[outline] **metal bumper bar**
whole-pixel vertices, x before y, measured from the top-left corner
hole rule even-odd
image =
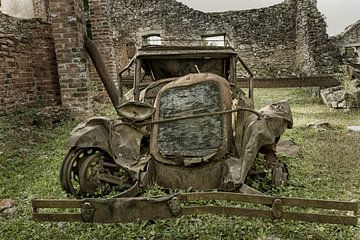
[[[205,192],[203,193],[193,193],[172,195],[158,198],[146,198],[142,197],[128,198],[96,199],[68,200],[40,200],[36,199],[32,200],[33,214],[34,221],[56,221],[98,223],[125,223],[139,221],[162,219],[175,218],[187,215],[204,214],[229,215],[245,217],[256,217],[289,220],[335,224],[357,225],[357,218],[358,202],[348,202],[324,200],[315,200],[296,198],[289,198],[258,195],[249,195],[234,193],[212,192]],[[219,206],[204,204],[204,200],[224,200],[224,205]],[[49,210],[61,209],[62,212],[57,211],[49,212]],[[241,204],[246,205],[240,207]]]

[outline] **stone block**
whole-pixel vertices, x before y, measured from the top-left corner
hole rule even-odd
[[[359,132],[360,134],[360,126],[348,126],[347,129],[349,132]]]
[[[332,101],[334,102],[329,102],[328,105],[333,108],[337,109],[338,107],[338,102],[336,101]]]

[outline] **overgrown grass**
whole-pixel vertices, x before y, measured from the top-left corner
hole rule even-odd
[[[69,120],[51,127],[41,126],[32,126],[28,121],[36,115],[36,110],[27,110],[0,118],[0,199],[9,198],[16,200],[18,211],[17,217],[11,220],[0,219],[0,239],[264,239],[270,236],[275,236],[281,239],[360,239],[360,228],[356,227],[281,221],[277,220],[256,219],[222,216],[193,216],[170,220],[159,220],[152,222],[141,222],[126,224],[114,224],[104,225],[69,223],[38,223],[31,221],[31,208],[30,199],[35,198],[66,198],[59,185],[59,168],[63,158],[67,151],[63,145],[71,130],[78,123],[74,120]],[[288,131],[283,138],[292,139],[301,147],[301,156],[295,159],[284,158],[290,169],[291,184],[283,188],[273,189],[269,192],[287,196],[344,200],[360,200],[360,169],[359,165],[360,147],[360,134],[349,133],[344,129],[349,125],[360,125],[360,111],[347,112],[339,111],[333,111],[322,105],[305,90],[295,89],[287,89],[275,90],[256,90],[256,104],[257,108],[278,100],[289,100],[293,112],[295,124],[294,129]],[[301,128],[306,124],[314,121],[328,121],[333,127],[325,131]],[[152,189],[146,195],[158,194],[160,190]]]

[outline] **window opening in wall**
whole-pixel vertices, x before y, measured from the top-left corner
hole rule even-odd
[[[203,44],[206,46],[225,46],[226,44],[226,35],[224,34],[215,34],[213,35],[203,35],[201,36]]]
[[[143,46],[152,45],[162,45],[162,40],[160,36],[161,35],[156,34],[156,35],[151,34],[153,35],[149,35],[143,36]]]

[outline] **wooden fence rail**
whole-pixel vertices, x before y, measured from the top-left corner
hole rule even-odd
[[[339,85],[340,83],[337,77],[333,76],[312,76],[308,77],[297,77],[275,78],[254,78],[254,88],[283,88],[306,87],[330,87]],[[238,81],[241,87],[248,87],[248,79],[244,78],[238,78]]]

